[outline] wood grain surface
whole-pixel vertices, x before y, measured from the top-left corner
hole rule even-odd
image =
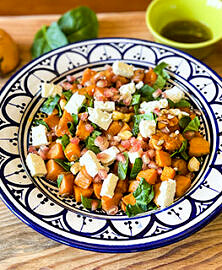
[[[164,269],[170,270],[174,269],[193,270],[212,269],[217,270],[222,269],[222,217],[221,215],[203,229],[190,237],[177,243],[161,248],[149,251],[137,253],[119,254],[106,254],[86,251],[73,248],[59,244],[39,234],[20,221],[17,217],[12,214],[2,202],[0,202],[0,270],[64,270],[69,270],[73,269],[82,270],[119,270],[127,269],[131,270]],[[119,13],[99,14],[100,30],[99,37],[132,37],[152,40],[153,38],[146,28],[144,16],[144,12],[135,12],[131,13]],[[35,33],[42,24],[47,24],[57,19],[58,15],[51,15],[49,16],[7,17],[0,17],[0,27],[4,29],[10,33],[19,46],[21,57],[20,67],[30,60],[30,55],[29,50]],[[222,42],[220,42],[215,49],[213,53],[203,61],[222,76]],[[5,78],[0,78],[0,87],[2,87],[11,74]]]

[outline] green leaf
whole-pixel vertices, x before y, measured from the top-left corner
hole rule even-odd
[[[134,110],[135,114],[138,114],[139,112],[139,104],[135,104],[137,105],[134,105]]]
[[[63,174],[60,174],[57,179],[57,184],[58,188],[59,188],[63,179]]]
[[[190,121],[186,127],[183,132],[190,131],[197,131],[199,130],[200,122],[198,117],[197,116],[192,120]]]
[[[63,112],[59,103],[56,105],[56,107],[58,110],[59,117],[62,117],[63,113]]]
[[[82,40],[96,38],[98,34],[98,22],[96,14],[89,8],[84,6],[81,6],[77,8],[72,10],[71,10],[66,13],[59,19],[58,24],[61,30],[64,32],[68,39],[69,43],[70,43]]]
[[[145,120],[154,120],[154,116],[153,113],[149,113],[145,114],[142,114],[134,115],[134,125],[132,131],[133,135],[136,136],[139,132],[139,124],[142,119]]]
[[[159,89],[163,89],[166,83],[166,80],[160,75],[158,75],[157,79],[153,85],[152,87],[156,90]]]
[[[70,132],[72,136],[74,136],[76,131],[76,127],[78,123],[78,115],[76,114],[72,114],[73,122],[68,122],[67,125]]]
[[[181,126],[183,129],[188,125],[191,120],[192,119],[188,116],[186,116],[182,117],[179,121],[180,128]]]
[[[86,147],[87,149],[92,151],[96,154],[99,154],[97,153],[101,152],[99,148],[94,144],[94,142],[96,138],[97,137],[102,134],[100,131],[95,131],[97,130],[93,131],[92,135],[87,138],[86,141]]]
[[[68,102],[69,100],[73,94],[70,89],[69,91],[68,89],[68,91],[63,91],[63,93],[62,93],[65,97]]]
[[[69,144],[70,140],[68,135],[66,134],[61,137],[61,142],[63,150],[63,152],[68,144]]]
[[[130,174],[130,178],[133,179],[135,179],[138,173],[141,171],[143,163],[141,158],[136,158]]]
[[[153,94],[155,91],[156,90],[147,84],[145,84],[140,90],[143,97],[145,97],[145,98],[146,101],[150,101],[154,100],[153,95]]]
[[[71,162],[65,161],[62,159],[54,159],[56,163],[57,163],[63,168],[67,171],[70,171],[70,167],[72,166]]]
[[[97,201],[98,203],[98,207],[96,208],[101,208],[101,202],[100,200],[92,199],[85,197],[82,195],[81,196],[81,201],[84,207],[88,209],[91,209],[92,207],[92,201]]]
[[[181,146],[179,150],[175,151],[172,155],[171,153],[171,157],[176,156],[174,155],[180,154],[186,161],[189,157],[187,153],[186,154],[187,144],[187,140],[186,140],[184,141],[183,141]]]
[[[68,41],[65,35],[61,30],[58,25],[57,22],[53,22],[47,29],[46,34],[47,40],[49,45],[51,49],[55,49],[57,48],[65,45],[68,44]]]
[[[167,98],[168,104],[170,108],[175,108],[175,103],[171,100]]]
[[[141,95],[139,94],[135,94],[132,96],[132,100],[130,105],[136,105],[140,103],[140,99]]]
[[[73,121],[75,126],[78,124],[78,115],[76,114],[72,114]]]
[[[186,107],[190,108],[191,106],[191,104],[185,99],[181,99],[180,101],[174,104],[175,108],[181,108]]]
[[[45,25],[43,25],[41,29],[37,32],[34,38],[34,41],[32,45],[31,50],[32,58],[35,58],[39,56],[44,53],[45,53],[51,50],[51,49],[47,41],[46,36],[47,26]]]
[[[169,74],[164,70],[168,65],[167,63],[163,62],[162,62],[159,64],[153,69],[156,74],[161,76],[166,80],[170,78]]]
[[[50,129],[48,125],[44,120],[40,119],[35,119],[33,122],[34,125],[36,126],[40,125],[44,125],[47,129],[49,132],[50,130]]]
[[[128,217],[133,217],[137,215],[137,214],[144,213],[144,212],[157,209],[157,207],[152,201],[150,204],[144,207],[144,205],[141,205],[137,203],[134,205],[130,205],[129,203],[126,207],[126,213]]]
[[[54,97],[50,97],[45,101],[40,109],[40,111],[45,113],[49,115],[52,114],[52,113],[59,101],[60,97],[58,94]]]
[[[118,175],[121,180],[124,180],[126,177],[128,168],[129,160],[127,152],[124,152],[123,154],[126,160],[125,163],[123,163],[119,161],[118,166]]]

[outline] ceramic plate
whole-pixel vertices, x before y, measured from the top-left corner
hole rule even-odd
[[[74,247],[101,252],[131,252],[152,249],[172,243],[184,238],[200,229],[221,212],[222,192],[221,172],[222,168],[222,100],[222,82],[218,75],[202,63],[190,56],[175,49],[159,44],[141,40],[122,38],[105,38],[75,43],[52,51],[32,61],[16,73],[6,84],[1,91],[0,102],[1,113],[0,124],[0,159],[1,169],[0,194],[3,201],[21,220],[37,231],[57,241]],[[31,139],[30,132],[33,117],[41,117],[38,111],[44,100],[39,96],[39,84],[44,81],[58,83],[64,80],[68,74],[74,74],[78,77],[86,67],[100,69],[106,64],[111,64],[116,59],[120,59],[141,68],[153,67],[163,61],[169,64],[168,71],[172,79],[168,86],[177,85],[182,88],[195,106],[201,110],[201,131],[210,142],[211,148],[210,154],[205,158],[201,170],[195,179],[190,190],[184,196],[169,207],[161,211],[150,212],[134,218],[129,218],[121,213],[114,217],[108,216],[101,212],[90,213],[70,198],[63,199],[58,196],[56,187],[51,183],[43,179],[32,179],[28,172],[24,161],[27,154],[28,145]]]

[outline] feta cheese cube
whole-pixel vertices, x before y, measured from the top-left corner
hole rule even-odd
[[[99,109],[103,111],[111,112],[115,110],[115,102],[113,101],[104,101],[106,102],[100,101],[94,101],[94,107],[95,109]]]
[[[140,158],[141,157],[143,152],[141,148],[138,152],[128,152],[128,156],[131,163],[134,164],[136,159],[136,158]]]
[[[89,115],[88,120],[89,120],[100,127],[101,128],[105,130],[107,130],[112,121],[112,114],[105,112],[99,109],[91,108],[89,106],[88,111]]]
[[[119,89],[119,91],[122,96],[129,95],[129,94],[131,95],[136,92],[135,83],[133,82],[130,83],[122,85]]]
[[[106,196],[110,198],[112,198],[114,194],[114,191],[116,187],[118,181],[118,177],[115,175],[111,173],[104,179],[102,186],[100,194],[102,196]]]
[[[138,88],[138,90],[141,89],[144,85],[143,81],[138,82],[135,86],[137,90]]]
[[[169,206],[173,203],[176,190],[176,181],[171,179],[169,179],[169,180],[161,182],[160,188],[160,192],[156,200],[157,206],[158,204],[161,208],[162,209]]]
[[[62,87],[60,85],[56,85],[52,83],[45,83],[45,82],[41,84],[41,93],[42,97],[47,98],[50,96],[56,96],[56,94],[60,95],[61,97],[62,93]]]
[[[166,108],[168,107],[168,103],[167,99],[161,99],[158,101],[151,101],[147,102],[145,101],[141,103],[140,108],[140,112],[143,111],[146,113],[149,113],[154,111],[154,109],[161,109]]]
[[[179,87],[174,86],[174,87],[168,90],[164,91],[165,96],[171,100],[175,103],[179,102],[181,99],[185,98],[185,95],[183,91],[178,88]]]
[[[32,127],[32,145],[38,147],[42,145],[46,145],[49,144],[47,137],[47,128],[43,125],[40,124],[39,126]]]
[[[90,150],[88,150],[80,159],[79,161],[81,166],[85,166],[87,172],[91,177],[95,177],[100,169],[103,169],[103,166],[102,166],[97,158],[96,154]]]
[[[115,61],[113,64],[112,68],[115,75],[118,75],[123,76],[129,78],[133,76],[134,75],[133,66],[120,61]]]
[[[141,134],[143,138],[147,138],[153,136],[151,135],[155,134],[156,130],[156,124],[155,120],[146,120],[142,119],[140,122],[139,126],[140,134]]]
[[[78,114],[79,110],[85,101],[86,97],[83,95],[79,95],[78,92],[75,92],[71,97],[67,103],[64,108],[66,111],[72,115],[73,114]]]
[[[104,164],[109,165],[113,163],[116,158],[117,154],[120,152],[118,148],[114,146],[111,147],[105,150],[98,154],[100,155],[97,155],[102,157],[98,159]]]
[[[26,158],[26,163],[31,173],[32,177],[41,177],[46,175],[47,173],[46,167],[44,161],[39,155],[31,153],[29,153]]]

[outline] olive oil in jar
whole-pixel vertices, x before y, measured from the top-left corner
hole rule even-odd
[[[183,20],[179,21],[174,21],[169,23],[165,26],[164,26],[160,32],[160,34],[168,39],[178,42],[183,43],[198,43],[210,40],[212,37],[212,33],[210,29],[205,25],[197,21],[190,21]]]

